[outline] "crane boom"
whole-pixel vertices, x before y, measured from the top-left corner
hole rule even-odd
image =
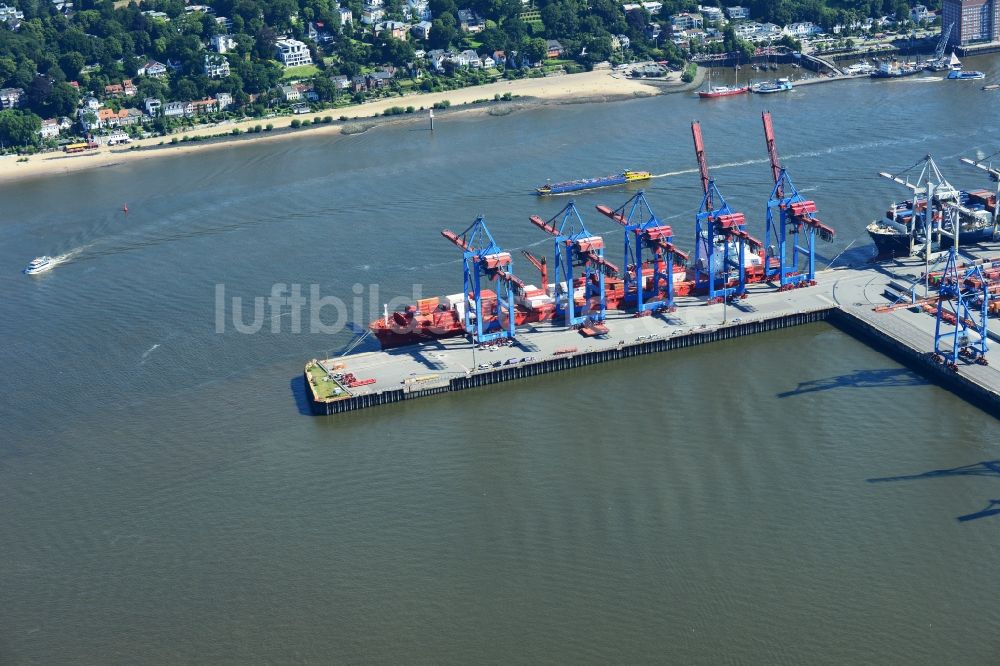
[[[766,146],[769,157],[773,180],[778,187],[776,194],[779,199],[784,197],[781,185],[781,171],[782,169],[776,148],[772,121],[770,112],[765,111],[761,114],[765,133]]]
[[[535,257],[532,253],[527,250],[522,250],[522,253],[529,262],[540,272],[542,284],[542,289],[545,290],[548,288],[548,278],[546,258],[543,256],[539,259]]]
[[[709,171],[705,155],[704,147],[700,125],[697,120],[692,123],[692,133],[702,186],[703,193],[709,196],[708,203],[708,208],[711,209],[711,199],[709,183],[710,183]]]

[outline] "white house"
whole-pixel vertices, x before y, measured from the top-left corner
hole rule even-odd
[[[41,128],[39,131],[42,139],[53,138],[58,136],[60,132],[60,122],[56,119],[43,119],[41,123]]]
[[[167,69],[165,65],[155,60],[149,60],[137,70],[138,75],[151,77],[155,78],[159,78],[167,75]]]
[[[686,30],[694,28],[699,28],[703,27],[703,19],[702,15],[695,13],[681,12],[670,17],[671,24],[674,30]]]
[[[345,25],[349,23],[353,23],[353,16],[352,12],[349,8],[345,7],[339,7],[338,9],[340,20],[341,25]]]
[[[0,21],[9,22],[15,20],[24,20],[24,13],[18,10],[14,7],[7,6],[6,4],[0,4]]]
[[[187,104],[184,102],[178,102],[168,102],[163,105],[163,112],[166,117],[184,117]]]
[[[206,75],[210,78],[224,78],[230,75],[230,66],[228,61],[223,55],[211,53],[205,55],[204,62],[204,70]]]
[[[724,18],[724,14],[720,8],[711,6],[703,6],[699,5],[698,10],[702,15],[705,21],[721,22]]]
[[[798,39],[799,38],[808,37],[821,32],[821,28],[813,23],[811,22],[800,22],[788,24],[783,31],[784,33]]]
[[[24,90],[21,88],[5,88],[0,90],[0,108],[5,109],[13,108],[21,105],[25,94]]]
[[[739,6],[726,7],[726,13],[731,20],[744,20],[749,19],[750,13],[748,8]]]
[[[282,39],[277,41],[276,46],[278,59],[287,67],[312,64],[312,59],[307,47],[303,42],[292,39]]]
[[[210,44],[212,49],[219,54],[224,54],[235,49],[237,44],[235,39],[231,35],[225,34],[215,34],[210,39]]]
[[[384,9],[380,7],[367,7],[362,11],[361,22],[366,25],[372,25],[380,21],[384,18],[386,13]]]
[[[659,14],[663,6],[662,2],[654,0],[650,1],[646,1],[641,3],[642,7],[646,9],[650,14],[654,15]]]
[[[160,99],[151,97],[149,97],[144,100],[144,107],[147,114],[151,117],[155,117],[162,107],[162,103]]]
[[[917,4],[910,9],[910,19],[915,23],[919,23],[922,21],[933,21],[936,15],[933,11],[929,11],[925,5]]]
[[[414,19],[421,21],[430,21],[432,17],[432,13],[429,7],[428,0],[407,0],[407,5],[410,12]]]
[[[227,109],[233,104],[234,100],[231,94],[224,92],[218,92],[216,96],[217,107],[220,112]]]

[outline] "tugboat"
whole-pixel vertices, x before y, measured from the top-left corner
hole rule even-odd
[[[768,94],[793,90],[793,85],[790,79],[786,77],[782,77],[772,81],[755,84],[751,86],[751,92],[759,94]]]
[[[55,266],[55,261],[52,257],[46,256],[41,256],[32,260],[23,271],[26,275],[33,275],[49,271]]]

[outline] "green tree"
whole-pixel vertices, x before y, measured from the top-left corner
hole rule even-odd
[[[0,114],[0,139],[4,146],[37,146],[40,142],[41,118],[33,113],[16,110],[2,110]]]

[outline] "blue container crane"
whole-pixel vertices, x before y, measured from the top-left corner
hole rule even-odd
[[[523,293],[524,283],[512,273],[512,259],[510,254],[499,247],[488,230],[483,216],[479,216],[461,235],[446,229],[440,233],[463,251],[464,281],[464,325],[466,333],[474,336],[474,343],[483,343],[502,338],[513,340],[516,336],[516,318],[514,292]],[[482,289],[484,279],[496,282],[496,312],[491,315],[484,313]]]
[[[695,258],[694,265],[695,288],[700,291],[707,291],[709,304],[746,296],[747,277],[746,272],[747,248],[760,250],[762,242],[746,233],[744,213],[732,211],[710,176],[699,123],[695,120],[692,124],[692,133],[704,196],[696,220]],[[730,269],[736,269],[736,284],[731,286]]]
[[[765,110],[762,114],[767,151],[769,155],[772,175],[775,184],[767,204],[765,243],[766,250],[764,261],[765,279],[772,280],[777,277],[781,291],[793,288],[815,285],[815,239],[817,235],[824,241],[833,242],[834,230],[820,222],[816,215],[816,204],[802,196],[795,187],[785,168],[781,166],[775,144],[773,128],[770,113]],[[804,273],[800,271],[799,263],[805,256],[807,267]],[[806,246],[799,245],[800,236],[804,233]],[[772,239],[778,243],[776,252]]]
[[[986,354],[988,350],[988,327],[989,283],[978,264],[962,273],[958,272],[957,253],[954,247],[950,250],[945,269],[942,274],[938,292],[933,359],[954,371],[958,371],[958,359],[963,358],[981,365],[988,365]]]
[[[604,239],[588,231],[573,201],[547,222],[536,216],[529,217],[532,224],[554,236],[555,253],[556,315],[563,317],[567,326],[577,326],[592,327],[596,333],[604,333],[607,329],[602,323],[606,318],[605,276],[618,276],[619,268],[604,259]],[[576,283],[575,268],[582,268],[582,280],[584,305],[582,311],[577,312],[574,300],[574,290]],[[562,294],[558,294],[561,286]]]
[[[672,240],[672,228],[662,223],[652,210],[642,190],[618,208],[613,210],[603,204],[596,207],[598,211],[624,227],[624,282],[625,300],[630,304],[634,303],[635,311],[639,315],[660,311],[674,311],[674,264],[685,266],[689,256],[674,246]],[[649,266],[651,273],[650,278],[647,282],[645,270]]]

